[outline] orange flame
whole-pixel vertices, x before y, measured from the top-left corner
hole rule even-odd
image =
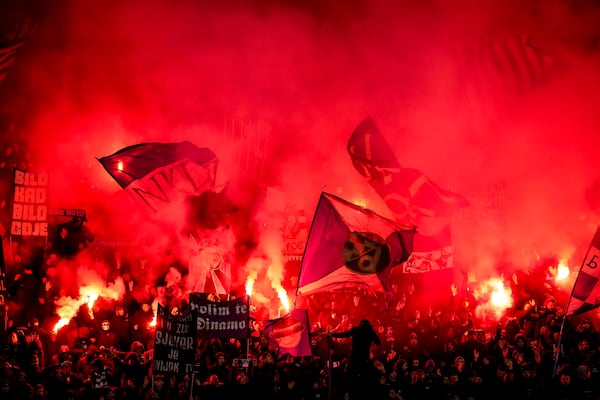
[[[92,286],[85,286],[80,289],[80,295],[83,300],[82,303],[87,303],[88,308],[88,312],[91,319],[94,319],[93,308],[94,304],[100,296],[97,289]]]
[[[94,319],[93,311],[93,307],[98,298],[102,296],[114,300],[118,300],[120,291],[115,287],[118,285],[113,285],[109,287],[104,287],[103,284],[94,284],[90,285],[84,286],[79,289],[80,298],[74,299],[69,296],[60,297],[56,302],[57,307],[56,311],[59,317],[59,321],[54,325],[53,332],[55,333],[68,324],[78,311],[82,304],[87,304],[90,318]]]
[[[284,309],[286,314],[290,311],[290,305],[286,290],[281,286],[279,285],[280,286],[274,288],[276,291],[280,300],[281,304],[282,305]]]
[[[57,322],[52,330],[52,333],[56,334],[58,331],[69,323],[71,318],[59,318],[61,319]]]
[[[257,272],[253,271],[248,275],[245,286],[246,295],[248,295],[248,296],[252,295],[254,284],[256,280],[257,276]]]
[[[157,314],[158,313],[154,312],[153,319],[148,323],[148,327],[151,328],[151,329],[156,327],[157,323]]]
[[[70,320],[74,317],[82,303],[78,299],[73,299],[69,296],[65,296],[60,298],[56,301],[57,309],[56,311],[60,319],[56,324],[53,329],[53,333],[57,333],[59,329],[69,324]]]
[[[363,199],[357,199],[353,201],[354,204],[358,206],[363,208],[367,208],[367,201]]]
[[[504,312],[513,305],[512,290],[505,286],[503,280],[500,278],[490,278],[480,284],[479,293],[480,291],[479,305],[477,311],[482,314],[493,313],[497,319],[501,318]]]
[[[494,288],[490,297],[491,302],[494,306],[498,308],[505,309],[512,304],[511,290],[506,288],[505,287],[503,281],[497,280],[494,284]]]
[[[557,282],[563,281],[567,279],[570,274],[570,270],[568,266],[562,263],[559,263],[556,269],[555,280]]]

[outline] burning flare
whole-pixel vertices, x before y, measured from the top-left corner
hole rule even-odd
[[[513,306],[512,290],[508,287],[505,287],[503,280],[500,278],[491,278],[480,283],[477,312],[480,317],[486,315],[493,314],[496,319],[500,319],[507,309]]]
[[[287,296],[287,292],[281,285],[277,285],[277,287],[274,287],[277,293],[280,300],[282,306],[285,311],[285,314],[289,313],[290,309],[290,305],[289,300]]]
[[[245,285],[246,296],[251,296],[253,292],[254,283],[255,283],[257,277],[257,273],[256,271],[252,271],[248,276]]]
[[[566,280],[570,274],[570,270],[569,267],[561,262],[562,263],[559,263],[556,269],[555,276],[555,280],[556,282],[560,282]]]
[[[79,289],[80,298],[74,299],[69,296],[63,296],[56,301],[56,311],[59,317],[59,321],[55,325],[52,331],[56,334],[62,328],[67,325],[77,313],[83,304],[87,304],[89,315],[92,320],[94,318],[93,309],[95,302],[101,297],[114,300],[120,299],[120,294],[124,292],[124,285],[122,279],[118,278],[112,285],[106,286],[102,283],[83,286]]]

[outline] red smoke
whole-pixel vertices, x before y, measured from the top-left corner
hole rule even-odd
[[[468,198],[472,206],[458,214],[453,222],[456,274],[465,273],[476,282],[529,265],[537,256],[553,256],[577,265],[599,220],[586,201],[585,191],[598,177],[599,120],[598,31],[599,10],[591,0],[572,7],[568,1],[502,1],[350,2],[282,2],[100,1],[62,0],[34,7],[40,24],[20,51],[10,75],[0,83],[1,116],[9,134],[24,141],[28,169],[51,172],[51,203],[54,207],[86,209],[90,227],[99,240],[136,241],[130,259],[146,253],[150,273],[139,275],[148,282],[161,278],[176,261],[185,263],[186,254],[177,246],[185,213],[177,206],[157,218],[129,199],[95,159],[129,145],[150,141],[168,142],[186,140],[213,150],[219,158],[218,177],[237,208],[234,221],[241,259],[236,283],[243,286],[250,270],[261,268],[256,277],[290,286],[283,270],[281,237],[274,238],[285,223],[284,197],[292,208],[305,210],[309,221],[322,188],[351,200],[364,199],[369,207],[387,214],[380,199],[353,168],[345,149],[349,134],[362,119],[371,114],[404,166],[420,169],[433,181]],[[544,84],[518,96],[478,92],[470,65],[463,57],[471,39],[508,32],[531,34],[556,60],[557,70]],[[263,200],[270,189],[284,194],[275,205]]]

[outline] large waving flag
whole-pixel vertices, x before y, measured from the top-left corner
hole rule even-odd
[[[154,210],[158,210],[163,204],[172,202],[175,197],[198,195],[206,190],[213,190],[215,186],[216,170],[218,160],[215,154],[209,148],[200,148],[188,141],[176,143],[143,143],[126,147],[110,155],[97,159],[122,188],[127,189],[137,196],[147,205]]]
[[[359,173],[364,176],[375,190],[383,199],[398,223],[406,225],[416,225],[418,232],[415,237],[413,253],[404,267],[405,272],[424,272],[451,267],[452,250],[450,232],[450,219],[455,211],[468,205],[467,200],[459,194],[443,189],[430,180],[420,171],[416,169],[402,167],[394,155],[390,147],[371,118],[363,120],[352,134],[348,142],[347,149],[353,164]]]
[[[381,216],[371,210],[361,207],[328,193],[322,193],[320,197],[309,234],[300,270],[297,292],[303,295],[320,292],[362,288],[370,292],[381,291],[388,292],[391,268],[407,260],[411,252],[415,231],[413,227],[405,227]]]
[[[591,310],[600,306],[600,227],[598,227],[582,264],[574,285],[566,312],[566,316],[573,315],[577,315]]]

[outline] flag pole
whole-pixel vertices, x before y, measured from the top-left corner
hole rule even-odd
[[[557,369],[560,356],[561,353],[562,339],[565,323],[567,317],[565,312],[563,316],[559,334],[559,336],[557,344],[557,348],[555,350],[554,359],[554,363],[552,377],[553,378],[557,377],[556,376]],[[566,308],[568,309],[569,304]],[[569,299],[569,303],[570,305],[570,301]]]
[[[190,382],[190,391],[189,400],[193,400],[193,391],[195,376],[195,370],[194,372],[195,366],[194,369],[192,371]]]
[[[305,243],[300,269],[298,273],[298,282],[297,280],[295,295],[293,305],[293,309],[296,309],[296,304],[298,296],[299,287],[300,283],[300,279],[302,275],[302,265],[304,261],[304,257],[306,253],[307,247]],[[324,195],[324,192],[325,186],[323,186],[322,190],[316,205],[315,210],[307,238],[311,238],[310,237],[314,224],[315,218],[314,218],[321,203],[321,201]],[[307,242],[308,244],[308,239]]]
[[[326,334],[327,338],[327,342],[328,362],[328,400],[332,400],[332,368],[333,370],[332,360],[331,343],[332,339],[329,334],[329,333]]]
[[[559,336],[555,358],[552,377],[554,378],[556,375],[558,364],[559,359],[561,351],[562,341],[564,328],[566,320],[569,315],[570,307],[577,284],[581,275],[581,271],[586,265],[586,261],[592,248],[595,242],[597,242],[597,238],[600,238],[600,226],[598,226],[595,234],[586,252],[579,269],[578,275],[576,279],[570,294],[566,309],[563,315]],[[598,263],[592,259],[589,264]]]

